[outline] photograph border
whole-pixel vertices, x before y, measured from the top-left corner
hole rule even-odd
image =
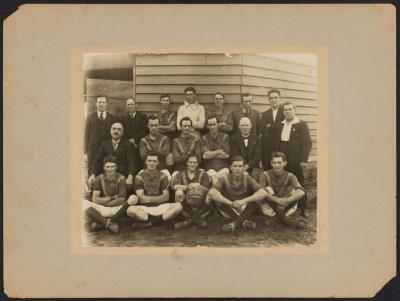
[[[324,46],[302,47],[176,47],[155,47],[147,48],[143,47],[113,46],[86,46],[84,47],[73,47],[70,52],[70,89],[71,93],[70,102],[70,179],[71,186],[70,193],[70,240],[71,252],[77,254],[167,254],[179,258],[186,254],[258,254],[262,255],[269,254],[329,254],[329,234],[330,180],[329,153],[330,147],[329,142],[328,55],[328,48]],[[82,246],[83,214],[81,207],[82,198],[83,158],[83,144],[84,112],[82,102],[84,95],[84,78],[83,57],[85,53],[124,53],[147,54],[161,54],[184,53],[188,54],[205,53],[227,53],[231,54],[252,53],[313,53],[317,55],[318,92],[317,139],[318,143],[317,160],[317,233],[316,242],[310,246],[246,247],[208,247],[204,246],[192,247],[89,247]],[[325,130],[321,136],[321,129]],[[80,115],[83,118],[75,118]]]

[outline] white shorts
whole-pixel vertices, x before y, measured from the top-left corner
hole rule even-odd
[[[122,206],[122,205],[110,207],[103,206],[90,201],[84,199],[82,205],[82,207],[83,211],[84,211],[89,208],[93,208],[97,210],[103,217],[108,218],[112,217],[119,211]]]
[[[262,214],[267,216],[272,217],[276,215],[275,211],[266,203],[258,203],[260,206],[262,213]],[[285,214],[285,216],[288,216],[294,213],[297,209],[297,203],[295,206],[288,210]],[[221,210],[218,211],[226,218],[230,218],[230,216]],[[240,212],[234,208],[232,208],[239,216],[241,212]],[[242,207],[242,212],[246,207],[246,205],[245,205],[243,206]]]
[[[154,216],[159,216],[163,214],[175,205],[175,203],[165,203],[160,205],[152,207],[140,205],[131,206],[128,208],[128,212],[130,208],[139,208],[151,215]]]
[[[229,174],[229,170],[228,168],[224,168],[222,169],[218,171],[217,171],[213,169],[211,169],[207,170],[207,173],[210,177],[215,176],[218,178],[219,178],[223,175],[225,174]]]
[[[272,217],[276,215],[275,211],[271,208],[269,204],[265,203],[260,204],[259,202],[259,204],[261,208],[262,213],[267,216]],[[296,205],[289,209],[285,214],[285,216],[288,216],[294,213],[297,209],[297,202]]]

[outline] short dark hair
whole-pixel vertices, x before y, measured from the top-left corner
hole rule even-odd
[[[192,120],[188,117],[183,117],[180,121],[179,125],[182,126],[183,121],[190,121],[191,125],[193,125],[193,124]]]
[[[287,102],[283,103],[282,108],[283,108],[287,105],[293,105],[293,108],[296,109],[296,105],[293,103],[289,101],[285,101]]]
[[[241,101],[243,101],[243,98],[246,97],[251,97],[253,96],[249,93],[242,93],[241,96]]]
[[[283,161],[286,161],[286,157],[285,153],[277,151],[275,153],[274,151],[271,155],[271,161],[275,158],[282,158]]]
[[[187,87],[186,89],[185,87],[184,93],[186,94],[187,91],[191,91],[195,94],[197,94],[196,91],[197,90],[193,87]]]
[[[216,115],[208,115],[206,119],[205,124],[208,125],[208,121],[212,119],[217,119]],[[217,121],[218,123],[218,120]]]
[[[190,158],[196,158],[198,163],[200,162],[200,158],[195,154],[193,153],[194,154],[190,154],[187,158],[186,162],[188,162]]]
[[[280,90],[276,89],[277,88],[273,88],[269,90],[267,94],[268,98],[270,97],[270,94],[275,93],[276,93],[280,96],[279,97],[281,96]]]
[[[224,98],[224,94],[221,93],[221,92],[217,92],[213,94],[215,95],[213,96],[220,95]]]
[[[148,121],[151,120],[159,120],[160,123],[160,120],[159,116],[155,115],[156,114],[152,114],[148,116]]]
[[[103,95],[100,95],[96,97],[96,103],[99,98],[104,98],[107,102],[107,97]]]
[[[158,152],[151,150],[149,151],[148,151],[146,155],[146,159],[150,156],[156,156],[157,158],[158,159],[159,159],[159,155]]]
[[[170,94],[161,94],[160,98],[160,102],[162,98],[164,98],[168,97],[170,101],[171,99]]]
[[[117,159],[116,157],[112,155],[109,155],[103,158],[103,166],[107,163],[113,163],[117,165]]]
[[[235,155],[237,156],[233,156],[230,161],[231,166],[234,162],[238,161],[242,161],[244,163],[245,161],[243,157],[239,155]]]

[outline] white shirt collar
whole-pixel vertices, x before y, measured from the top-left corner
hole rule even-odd
[[[102,113],[105,119],[107,115],[107,112],[105,111],[103,112],[97,111],[97,115],[99,119],[101,119],[101,115]]]
[[[286,120],[287,119],[282,120],[281,122],[284,124],[295,124],[300,123],[300,120],[296,115],[293,120],[291,122],[287,123]]]
[[[185,100],[184,102],[184,106],[186,107],[190,107],[191,106],[196,107],[198,104],[196,100],[194,103],[190,104]]]

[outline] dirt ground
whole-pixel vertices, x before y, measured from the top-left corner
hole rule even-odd
[[[227,222],[227,220],[209,218],[209,224],[207,228],[200,228],[195,225],[181,230],[174,230],[171,223],[160,226],[146,229],[135,230],[131,229],[129,224],[123,224],[119,233],[113,234],[105,230],[94,232],[88,229],[88,225],[85,225],[83,240],[85,241],[84,245],[90,246],[107,247],[193,247],[197,246],[220,247],[260,247],[302,245],[312,245],[316,240],[316,216],[317,212],[316,183],[316,179],[306,181],[306,189],[308,194],[310,207],[310,216],[307,220],[307,229],[301,230],[286,227],[276,223],[268,227],[263,225],[263,219],[262,215],[257,215],[253,218],[257,223],[257,230],[244,230],[240,229],[236,232],[232,234],[226,234],[221,232],[221,225]],[[294,214],[295,219],[303,219],[298,209]]]

